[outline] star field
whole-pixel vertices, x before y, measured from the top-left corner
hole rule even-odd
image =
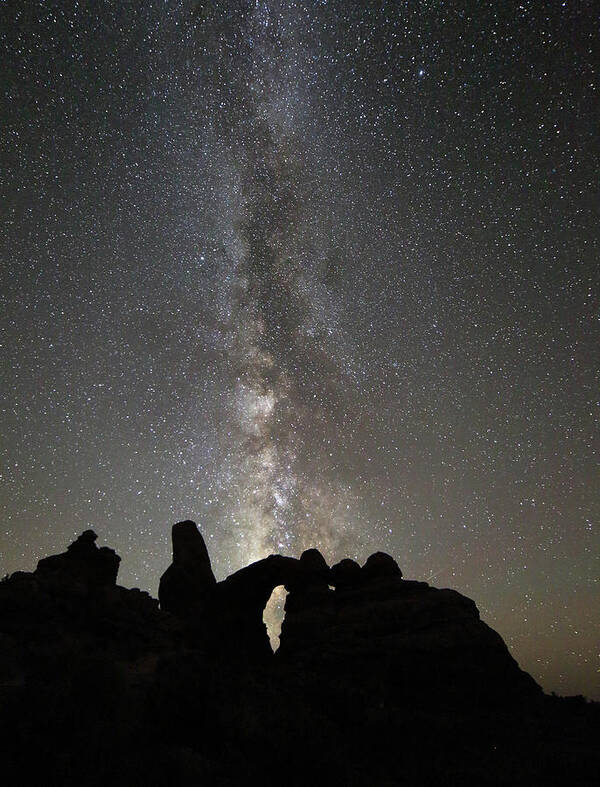
[[[28,569],[90,526],[122,556],[120,583],[155,591],[170,557],[170,525],[188,517],[200,523],[218,578],[272,552],[295,555],[316,545],[330,563],[347,556],[362,560],[378,548],[395,555],[406,576],[457,589],[475,599],[485,620],[502,634],[516,659],[549,691],[599,698],[598,261],[599,193],[598,14],[592,2],[224,2],[65,2],[3,3],[0,39],[3,58],[1,199],[2,467],[1,571]]]

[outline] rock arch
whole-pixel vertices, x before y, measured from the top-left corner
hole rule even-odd
[[[160,579],[159,596],[161,608],[186,621],[200,634],[216,648],[226,653],[231,649],[247,658],[271,658],[273,651],[263,617],[264,611],[276,587],[282,586],[295,599],[318,592],[328,591],[329,567],[320,552],[315,549],[306,550],[299,559],[278,555],[271,555],[239,570],[221,582],[216,582],[210,563],[210,559],[203,538],[194,522],[187,520],[172,526],[173,562]]]

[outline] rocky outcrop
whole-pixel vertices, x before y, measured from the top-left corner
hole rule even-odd
[[[288,587],[298,582],[303,569],[299,561],[294,558],[272,555],[239,570],[217,585],[215,599],[214,625],[218,632],[217,638],[225,655],[233,653],[245,659],[256,660],[271,659],[272,652],[266,627],[263,621],[263,612],[274,589],[281,585]]]
[[[519,668],[500,636],[481,620],[475,602],[455,591],[432,588],[427,583],[403,580],[395,561],[379,552],[375,559],[369,559],[358,576],[355,568],[347,564],[332,570],[337,588],[310,604],[292,592],[287,599],[278,658],[291,662],[300,661],[314,671],[334,669],[338,676],[342,674],[367,686],[372,695],[389,697],[392,693],[405,702],[434,701],[448,704],[470,702],[496,702],[538,696],[541,690],[530,676]]]
[[[539,692],[539,686],[515,664],[500,636],[481,621],[475,603],[455,591],[432,588],[423,582],[405,581],[395,559],[382,551],[372,554],[362,566],[347,558],[330,568],[317,549],[306,550],[299,559],[273,555],[249,565],[219,583],[215,581],[206,547],[194,523],[185,521],[173,527],[173,563],[162,577],[159,593],[162,608],[187,622],[190,642],[222,657],[262,662],[273,657],[262,613],[275,587],[283,585],[288,592],[277,660],[289,663],[300,661],[318,673],[335,663],[338,673],[359,676],[372,693],[396,690],[399,696],[443,697],[452,702],[475,696],[489,700],[513,694],[530,696]]]
[[[86,530],[68,547],[66,553],[50,556],[39,561],[34,575],[39,582],[52,586],[57,590],[63,590],[67,593],[77,589],[85,593],[104,587],[115,586],[120,562],[120,557],[111,549],[107,547],[98,548],[96,544],[97,536],[93,530]]]
[[[393,557],[377,552],[362,567],[347,559],[330,568],[318,550],[307,550],[297,559],[273,554],[216,583],[203,539],[192,521],[173,527],[173,563],[161,580],[161,607],[145,592],[116,585],[119,557],[110,549],[97,547],[95,533],[87,530],[62,554],[41,560],[35,572],[17,572],[0,583],[0,733],[3,773],[13,783],[87,787],[92,785],[235,784],[250,783],[304,785],[484,784],[488,787],[528,787],[532,784],[595,784],[600,761],[597,752],[600,716],[580,698],[570,702],[544,697],[534,681],[518,667],[499,635],[481,621],[474,602],[456,592],[405,579]],[[288,590],[280,650],[274,655],[261,616],[274,587],[282,585]]]
[[[187,521],[175,524],[172,529],[173,561],[161,578],[159,588],[159,598],[161,609],[186,622],[186,630],[190,643],[201,644],[211,652],[217,652],[222,656],[248,659],[252,661],[272,658],[272,650],[263,617],[264,610],[274,589],[281,585],[292,593],[303,595],[328,592],[329,568],[321,553],[315,549],[306,550],[299,559],[277,555],[273,555],[242,568],[218,584],[215,580],[207,550],[195,523]]]
[[[160,579],[158,596],[161,608],[181,618],[202,614],[203,610],[211,602],[216,581],[212,569],[209,555],[203,538],[194,521],[187,520],[175,524],[172,528],[173,561]]]
[[[51,654],[59,651],[68,643],[76,642],[78,648],[107,651],[114,656],[134,657],[150,650],[161,650],[170,647],[172,636],[159,617],[158,602],[145,591],[120,587],[116,583],[120,559],[113,549],[96,546],[97,535],[91,530],[86,530],[62,553],[41,559],[34,572],[16,572],[0,583],[0,635],[10,638],[22,664],[27,662],[33,649],[37,654],[33,661],[44,658],[52,660]]]
[[[362,577],[367,583],[381,578],[391,577],[400,579],[402,577],[402,573],[396,561],[389,554],[382,552],[376,552],[369,557],[362,569]]]
[[[356,561],[346,558],[332,566],[330,574],[330,583],[337,589],[346,589],[356,587],[362,584],[362,574],[360,565]]]
[[[314,674],[324,674],[335,666],[336,673],[361,682],[373,694],[394,692],[404,700],[435,696],[451,703],[477,697],[486,701],[512,696],[533,696],[540,690],[532,679],[518,667],[499,635],[481,621],[474,602],[453,590],[439,590],[421,582],[404,580],[395,559],[381,551],[371,555],[362,567],[347,558],[331,568],[317,549],[306,550],[298,559],[274,554],[239,570],[221,582],[216,581],[204,541],[195,523],[188,520],[173,525],[173,562],[161,578],[159,592],[161,612],[149,594],[116,586],[120,558],[112,549],[96,546],[97,534],[87,529],[63,553],[40,560],[34,573],[17,572],[0,585],[0,613],[3,619],[3,634],[19,641],[43,639],[51,627],[55,638],[85,635],[92,643],[98,636],[110,650],[132,653],[168,651],[179,636],[182,645],[230,662],[270,662],[274,657],[262,615],[274,589],[282,585],[288,592],[277,663],[307,665]]]
[[[273,590],[282,585],[293,597],[302,598],[304,603],[314,603],[314,598],[328,593],[329,566],[317,549],[309,549],[302,554],[299,560],[293,558],[273,555],[245,567],[217,585],[216,600],[217,616],[222,625],[226,624],[226,630],[220,629],[220,642],[227,642],[233,631],[236,650],[248,659],[260,660],[272,658],[272,651],[267,630],[263,620],[263,614]]]

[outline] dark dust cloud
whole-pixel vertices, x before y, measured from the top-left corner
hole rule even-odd
[[[188,517],[198,520],[220,577],[271,552],[294,554],[317,545],[330,562],[383,549],[395,555],[407,576],[458,589],[476,599],[484,618],[504,636],[517,659],[549,690],[599,697],[598,536],[598,148],[598,10],[593,2],[176,2],[2,3],[2,288],[2,524],[0,539],[3,572],[32,568],[39,557],[59,550],[90,525],[123,556],[121,582],[153,591],[169,559],[170,523]]]

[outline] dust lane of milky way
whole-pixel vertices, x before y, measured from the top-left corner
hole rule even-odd
[[[598,697],[598,380],[597,20],[591,2],[555,3],[149,2],[1,4],[3,85],[2,210],[2,489],[1,569],[32,568],[37,558],[60,550],[88,526],[123,556],[120,582],[155,590],[169,559],[171,522],[190,517],[199,522],[219,577],[271,552],[298,555],[305,547],[318,546],[330,562],[383,549],[397,557],[405,575],[456,588],[477,600],[484,618],[503,635],[517,659],[546,689]]]

